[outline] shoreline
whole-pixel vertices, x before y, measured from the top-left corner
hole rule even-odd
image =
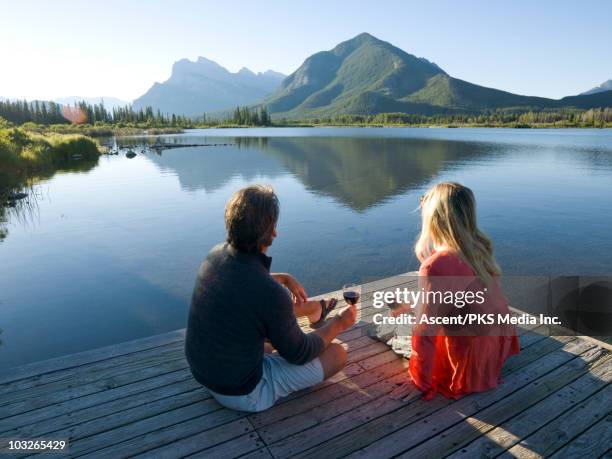
[[[304,128],[385,128],[391,129],[404,128],[427,129],[518,129],[522,130],[535,129],[554,129],[558,130],[569,129],[595,129],[599,130],[612,129],[612,123],[604,126],[580,125],[565,125],[538,123],[527,125],[505,124],[408,124],[390,123],[386,124],[364,123],[285,123],[262,126],[252,125],[218,124],[185,126],[181,127],[124,127],[102,126],[86,126],[80,127],[59,125],[41,126],[15,126],[26,131],[44,135],[58,134],[62,135],[79,134],[89,138],[110,137],[140,137],[145,136],[149,137],[177,134],[182,134],[190,130],[203,129],[229,129]]]
[[[612,129],[612,124],[605,126],[572,126],[542,125],[536,124],[527,126],[503,125],[487,125],[483,124],[465,125],[447,125],[425,124],[421,125],[409,124],[275,124],[268,126],[235,126],[231,125],[185,128],[185,130],[196,129],[221,129],[244,128],[327,128],[340,127],[363,128],[419,128],[442,129],[463,129],[486,128],[493,129],[497,128],[506,129],[602,129]]]

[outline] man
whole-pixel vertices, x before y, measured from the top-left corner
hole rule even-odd
[[[310,301],[301,285],[290,274],[270,274],[271,258],[265,254],[276,235],[276,225],[279,214],[279,201],[271,188],[262,186],[250,186],[235,193],[225,207],[225,221],[227,232],[227,242],[214,247],[200,267],[192,298],[186,337],[186,355],[194,377],[207,388],[215,399],[226,407],[242,411],[257,412],[271,407],[278,399],[298,390],[317,384],[341,370],[346,364],[346,352],[342,346],[331,342],[336,336],[353,325],[356,319],[356,306],[350,306],[320,328],[308,334],[302,333],[295,316],[307,316],[312,323],[320,322],[333,305]],[[267,353],[264,348],[271,345],[279,354]],[[295,305],[289,292],[296,298]]]

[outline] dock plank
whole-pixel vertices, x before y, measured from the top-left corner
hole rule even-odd
[[[345,456],[354,452],[353,456],[366,457],[386,457],[403,452],[401,447],[404,435],[410,435],[413,423],[419,420],[426,426],[428,422],[427,417],[458,402],[439,396],[428,402],[420,400],[421,393],[414,386],[407,404],[396,400],[387,399],[377,405],[368,406],[364,405],[361,409],[362,413],[351,413],[355,419],[337,418],[333,426],[321,426],[320,428],[336,429],[343,434],[305,452],[300,456],[314,458],[322,454],[328,454],[334,457]],[[504,384],[494,391],[468,396],[461,400],[465,406],[472,397],[475,404],[481,401],[481,397],[488,396],[490,400],[501,398],[507,393],[532,381],[577,356],[571,351],[580,352],[591,348],[586,344],[581,345],[568,338],[566,348],[562,349],[563,343],[557,343],[558,347],[540,346],[541,352],[540,357],[546,356],[546,365],[542,365],[540,361],[525,353],[515,356],[513,365],[503,367]]]
[[[560,416],[566,411],[584,401],[607,385],[612,378],[612,360],[608,359],[605,363],[601,364],[572,383],[564,387],[530,408],[513,417],[471,443],[449,457],[455,459],[477,457],[493,457],[501,454],[513,446],[522,439],[530,435],[549,422]]]
[[[611,409],[610,402],[612,398],[612,386],[608,385],[603,389],[552,421],[499,456],[505,458],[515,457],[526,458],[537,458],[550,456],[573,439],[591,427],[598,421],[609,415]]]
[[[238,457],[243,457],[242,455],[261,447],[263,444],[259,439],[256,434],[245,434],[232,440],[199,452],[193,455],[187,456],[189,458],[216,459],[222,459]],[[254,457],[272,457],[259,454]]]
[[[193,434],[237,420],[244,418],[244,413],[229,410],[221,407],[212,398],[200,402],[176,409],[113,429],[102,433],[71,442],[71,454],[85,455],[93,457],[127,457],[186,437]],[[248,423],[244,422],[244,426],[248,428]]]
[[[285,403],[278,404],[271,408],[263,412],[250,415],[249,419],[255,428],[259,429],[286,419],[289,419],[296,415],[317,407],[324,406],[332,401],[340,399],[345,396],[354,394],[356,389],[367,387],[382,380],[392,377],[398,374],[405,374],[408,362],[401,359],[396,358],[391,361],[378,367],[375,367],[371,370],[341,381],[336,384],[328,386],[320,390],[306,394],[298,398],[291,399]]]
[[[594,458],[599,457],[610,451],[611,446],[612,420],[612,414],[608,414],[605,418],[600,421],[559,450],[550,459],[573,459],[579,457],[590,457]]]
[[[164,458],[187,457],[243,457],[248,459],[298,457],[442,457],[544,457],[609,456],[611,447],[605,441],[611,428],[612,355],[609,348],[595,340],[575,336],[547,337],[547,327],[529,326],[518,327],[521,353],[508,359],[502,371],[503,383],[495,390],[469,395],[457,401],[438,396],[426,403],[416,388],[400,401],[388,396],[397,386],[406,382],[408,360],[395,354],[386,344],[369,337],[371,317],[382,310],[373,307],[373,293],[377,290],[417,286],[413,272],[362,284],[359,304],[361,321],[335,339],[348,351],[348,364],[343,371],[320,384],[289,395],[262,413],[239,413],[222,407],[191,376],[183,351],[185,329],[173,332],[0,371],[0,437],[25,438],[52,436],[70,439],[70,456]],[[313,298],[341,297],[342,291],[334,291]],[[304,331],[310,331],[306,318],[299,320]],[[330,315],[339,314],[342,305]]]
[[[73,443],[83,438],[101,435],[96,441],[102,445],[111,432],[116,431],[113,435],[118,438],[125,432],[132,432],[135,423],[140,422],[139,427],[151,425],[147,420],[154,417],[158,426],[164,426],[168,418],[172,420],[179,419],[189,419],[189,415],[194,414],[199,406],[202,411],[195,414],[203,414],[217,410],[221,407],[200,389],[188,391],[143,405],[125,410],[119,411],[87,421],[71,425],[67,428],[54,431],[50,434],[59,438],[67,438]],[[171,413],[170,417],[167,413]]]
[[[9,368],[5,370],[0,370],[0,385],[14,381],[32,378],[48,373],[75,367],[93,362],[110,359],[115,357],[133,353],[148,349],[157,347],[174,342],[184,340],[185,333],[185,329],[181,329],[162,334],[91,350],[59,357],[40,362],[36,362],[17,367]]]
[[[139,437],[125,442],[110,446],[86,457],[97,457],[101,458],[114,457],[140,457],[173,458],[184,457],[208,449],[211,455],[210,448],[228,442],[236,454],[248,452],[263,446],[252,427],[246,419],[244,417],[225,423],[221,422],[215,427],[207,429],[208,424],[191,421],[184,426],[179,423],[180,429],[174,426],[163,430],[152,432],[144,437]],[[243,437],[244,436],[254,441],[248,441],[249,447],[244,449],[240,442],[236,443],[235,439]],[[187,436],[193,431],[199,431],[196,435]]]
[[[47,420],[52,420],[62,415],[66,415],[71,416],[83,409],[94,408],[105,403],[123,399],[125,397],[159,387],[164,388],[169,386],[178,381],[192,380],[191,374],[188,369],[184,369],[177,371],[171,372],[154,377],[115,388],[65,401],[50,406],[47,406],[22,413],[0,420],[0,432]]]
[[[205,389],[184,371],[178,382],[171,382],[168,377],[152,378],[158,386],[150,389],[150,385],[139,385],[133,394],[125,394],[121,396],[115,394],[107,401],[99,399],[94,401],[101,402],[95,405],[79,409],[71,408],[56,411],[54,416],[40,420],[36,420],[39,416],[35,417],[29,416],[32,412],[0,421],[0,426],[5,429],[9,426],[13,425],[13,430],[6,430],[1,434],[6,437],[17,437],[21,438],[38,437],[51,432],[56,432],[74,425],[80,424],[118,412],[125,414],[127,410],[146,405],[150,405],[162,399],[197,389],[205,394]],[[48,409],[41,412],[46,413]]]
[[[141,381],[160,374],[168,373],[185,368],[186,364],[184,358],[177,358],[154,366],[150,366],[142,368],[137,364],[134,365],[138,368],[132,371],[126,371],[116,376],[111,378],[73,387],[58,390],[54,392],[47,393],[11,404],[3,406],[0,413],[0,417],[3,418],[41,408],[48,406],[52,406],[62,402],[105,391],[106,390],[125,385],[138,381]]]
[[[61,380],[16,391],[10,394],[4,394],[0,396],[0,408],[3,413],[13,412],[14,406],[24,402],[32,404],[34,400],[41,399],[48,399],[47,394],[56,394],[70,390],[76,390],[79,386],[90,385],[100,385],[109,380],[119,379],[121,376],[129,373],[134,374],[140,371],[183,358],[184,354],[182,349],[174,349],[167,352],[160,352],[141,357],[139,356],[134,358],[129,362],[108,368],[97,369],[70,377],[66,380]]]
[[[493,429],[497,424],[505,421],[528,408],[552,393],[569,384],[597,366],[609,360],[609,353],[601,348],[592,348],[575,359],[541,377],[484,409],[479,409],[472,414],[467,410],[455,408],[452,414],[443,416],[439,414],[430,418],[427,426],[435,426],[436,430],[429,433],[431,438],[413,448],[409,447],[400,457],[444,457],[456,451],[470,442]],[[424,434],[412,446],[416,445],[428,435]],[[435,433],[444,430],[439,435]]]
[[[149,450],[133,457],[138,458],[144,458],[153,457],[157,459],[169,459],[185,457],[236,457],[264,446],[257,434],[247,420],[239,419],[222,426],[204,431],[172,442],[160,447]],[[114,450],[113,454],[120,454],[120,450]],[[139,444],[143,444],[143,440],[139,439]],[[212,448],[217,445],[221,446],[217,449]],[[218,456],[223,453],[226,456]]]
[[[3,396],[7,394],[11,394],[11,399],[16,400],[19,394],[25,392],[26,399],[32,392],[32,388],[38,387],[39,393],[44,393],[45,387],[51,391],[57,387],[50,384],[60,382],[63,384],[70,383],[77,378],[86,381],[89,375],[89,382],[104,377],[106,370],[123,365],[129,365],[133,363],[134,359],[143,360],[148,359],[153,356],[166,355],[177,351],[183,348],[183,341],[173,341],[173,342],[159,346],[150,349],[146,349],[115,357],[68,368],[47,373],[29,379],[10,382],[0,385],[0,406],[9,400]]]
[[[406,374],[402,372],[376,382],[368,386],[356,388],[354,392],[285,419],[258,429],[263,440],[268,444],[273,455],[277,457],[288,457],[298,452],[295,446],[303,447],[309,444],[298,441],[292,435],[303,431],[309,432],[305,436],[310,437],[309,428],[321,426],[327,421],[346,413],[353,412],[365,404],[374,401],[391,392],[406,379]],[[322,428],[316,430],[317,441],[324,440],[327,435],[334,434],[333,430]],[[301,432],[298,436],[303,436]]]
[[[254,451],[253,451],[244,455],[238,456],[242,459],[273,459],[272,455],[267,448],[268,447],[264,447],[258,450]],[[226,457],[230,457],[232,456],[228,456]]]

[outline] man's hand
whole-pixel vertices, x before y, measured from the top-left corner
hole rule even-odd
[[[351,327],[355,324],[357,316],[357,309],[356,305],[349,305],[348,307],[341,311],[338,315],[335,320],[339,321],[344,331]]]
[[[355,323],[357,316],[357,309],[356,305],[350,305],[339,313],[333,320],[329,321],[322,327],[312,332],[320,336],[326,347],[341,333],[351,327]]]
[[[308,300],[308,296],[303,287],[294,277],[289,274],[285,273],[280,273],[271,275],[280,283],[289,289],[289,290],[294,296],[298,304],[306,302]]]

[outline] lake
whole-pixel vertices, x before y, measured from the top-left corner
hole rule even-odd
[[[272,184],[282,204],[277,238],[270,250],[274,270],[293,273],[312,295],[333,290],[348,282],[363,282],[419,268],[411,249],[419,229],[418,198],[435,182],[453,180],[470,186],[477,196],[480,225],[494,241],[496,255],[505,273],[521,275],[611,275],[612,250],[612,130],[551,130],[376,128],[269,128],[253,129],[195,130],[162,138],[165,142],[221,144],[225,146],[190,147],[140,153],[132,159],[121,156],[103,156],[95,167],[81,173],[59,173],[34,187],[33,194],[19,212],[8,210],[7,236],[0,244],[0,367],[7,367],[151,335],[184,327],[196,270],[210,248],[224,239],[223,208],[232,192],[250,183]],[[116,139],[125,146],[143,141],[137,138]]]

